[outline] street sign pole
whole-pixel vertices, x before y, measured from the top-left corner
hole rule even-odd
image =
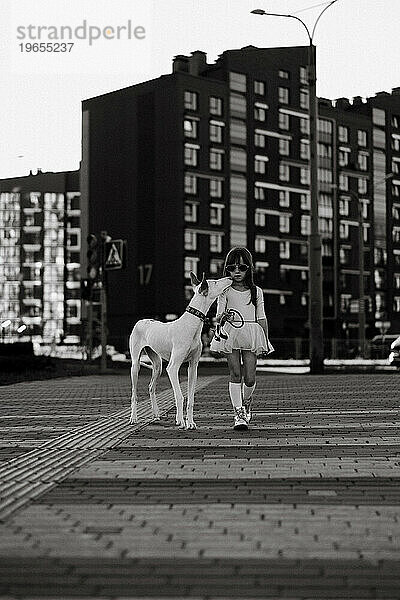
[[[101,286],[100,293],[101,315],[101,353],[100,372],[103,374],[107,372],[107,287],[106,262],[107,258],[106,251],[106,244],[111,241],[112,238],[107,234],[107,231],[102,231],[100,236],[101,238]]]

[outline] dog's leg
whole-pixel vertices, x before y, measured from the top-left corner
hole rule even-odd
[[[176,409],[176,423],[181,429],[185,428],[185,422],[183,414],[183,408],[184,398],[180,387],[179,378],[179,369],[182,363],[182,360],[178,360],[172,356],[171,357],[166,370],[172,386],[174,394]]]
[[[151,380],[149,386],[149,391],[152,409],[153,415],[156,420],[160,420],[160,416],[156,397],[156,388],[157,382],[161,374],[162,370],[162,360],[160,356],[153,350],[149,347],[146,347],[146,352],[152,363],[152,375]]]
[[[186,421],[187,429],[196,429],[197,427],[194,421],[193,417],[194,401],[195,389],[197,378],[197,370],[200,357],[201,353],[201,346],[194,356],[189,360],[187,372],[188,374],[188,395],[187,393],[188,399],[187,404]]]
[[[138,348],[132,335],[129,341],[129,345],[132,363],[131,368],[131,381],[132,385],[131,404],[131,408],[130,423],[133,424],[138,422],[137,413],[137,385],[138,377],[140,366],[140,358],[141,350],[142,349]]]

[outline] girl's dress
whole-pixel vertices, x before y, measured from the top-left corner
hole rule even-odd
[[[256,308],[251,301],[251,294],[250,290],[240,291],[230,287],[218,297],[217,304],[217,317],[228,310],[233,309],[241,314],[234,317],[235,321],[232,325],[228,320],[223,327],[223,332],[227,335],[227,339],[220,337],[219,342],[214,335],[209,348],[211,352],[222,353],[231,353],[233,349],[249,350],[258,355],[264,352],[271,353],[274,349],[257,319],[265,319],[264,300],[262,289],[256,285],[257,295]],[[240,325],[242,318],[244,322],[241,327],[234,327]]]

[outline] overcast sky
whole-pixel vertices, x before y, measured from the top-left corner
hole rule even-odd
[[[305,31],[296,20],[250,15],[251,9],[260,8],[273,12],[297,13],[310,26],[327,3],[320,0],[112,0],[0,0],[2,19],[0,26],[0,78],[1,98],[0,127],[2,142],[0,146],[0,178],[29,174],[29,169],[49,171],[78,169],[81,152],[81,100],[171,72],[172,57],[177,54],[187,54],[199,49],[207,52],[208,62],[213,62],[223,51],[251,45],[262,47],[305,45],[309,42]],[[317,91],[319,96],[330,98],[374,95],[378,91],[400,86],[400,45],[399,40],[400,0],[338,0],[322,17],[316,31],[318,80]],[[77,28],[79,37],[89,33],[89,27],[106,28],[109,39],[74,39],[71,52],[27,52],[26,43],[43,42],[59,43],[60,26]],[[38,26],[42,26],[41,39],[37,39]],[[129,20],[132,38],[127,40]],[[323,4],[310,10],[302,10],[319,4]],[[116,39],[118,25],[120,39]],[[92,29],[93,38],[98,30]]]

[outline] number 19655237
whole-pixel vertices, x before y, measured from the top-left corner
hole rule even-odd
[[[24,43],[20,43],[19,46],[21,52],[71,52],[71,51],[75,43],[71,42],[66,43],[64,42],[61,43],[57,42],[56,43],[50,42],[44,43],[46,42],[34,43],[26,42]]]

